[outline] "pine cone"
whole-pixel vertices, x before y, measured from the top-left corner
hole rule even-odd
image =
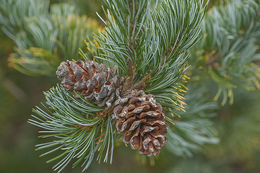
[[[119,78],[117,74],[117,70],[115,67],[112,71],[109,67],[107,67],[103,64],[98,64],[97,62],[88,60],[84,61],[80,60],[76,62],[72,61],[62,62],[58,68],[56,74],[61,83],[66,89],[71,90],[79,91],[87,100],[92,102],[102,107],[106,106],[110,107],[116,98],[116,91],[119,86]]]
[[[115,103],[116,106],[114,110],[114,115],[116,119],[117,117],[116,127],[119,132],[123,134],[123,140],[126,144],[130,144],[131,148],[135,150],[138,149],[140,153],[149,156],[158,155],[162,146],[167,142],[167,137],[164,135],[167,131],[167,124],[165,121],[165,117],[162,111],[162,107],[154,98],[151,94],[147,95],[142,91],[133,90],[129,93],[123,98],[119,98]]]

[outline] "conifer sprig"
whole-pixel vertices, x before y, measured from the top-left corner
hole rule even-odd
[[[3,32],[14,41],[16,45],[14,53],[9,58],[10,65],[19,71],[28,75],[54,75],[57,67],[60,62],[67,59],[78,59],[78,49],[84,46],[83,40],[92,39],[92,34],[100,29],[95,20],[90,19],[85,16],[80,16],[75,8],[69,4],[65,3],[54,4],[50,5],[49,0],[44,1],[42,0],[3,0],[0,5],[0,22]]]
[[[209,76],[218,84],[218,91],[215,97],[216,101],[222,94],[222,106],[229,100],[229,104],[233,102],[233,88],[240,86],[250,90],[257,88],[259,88],[259,66],[255,63],[259,58],[259,47],[256,39],[259,38],[259,12],[260,6],[259,2],[254,0],[246,1],[239,0],[237,1],[228,2],[226,5],[212,8],[208,13],[203,22],[203,31],[204,37],[194,51],[193,58],[194,69],[203,69],[200,71],[208,71]],[[193,70],[199,75],[203,74],[198,71]]]
[[[206,89],[202,87],[198,88],[191,84],[189,91],[189,93],[185,95],[185,100],[187,104],[185,107],[185,112],[180,111],[176,114],[180,114],[180,119],[175,120],[175,125],[173,129],[169,129],[168,134],[168,141],[167,146],[170,152],[176,155],[181,156],[188,156],[188,157],[192,156],[194,151],[199,151],[204,144],[217,144],[219,141],[217,137],[217,132],[211,119],[216,116],[215,112],[219,108],[216,102],[211,101],[207,101],[205,94]]]
[[[184,72],[188,66],[186,62],[189,57],[189,49],[198,42],[201,30],[200,25],[204,16],[207,3],[201,0],[183,1],[178,0],[173,2],[171,1],[163,1],[154,6],[149,0],[141,1],[130,0],[127,5],[126,1],[106,1],[109,8],[107,15],[108,22],[102,19],[107,26],[106,31],[99,40],[100,49],[102,53],[95,58],[111,65],[118,65],[121,75],[128,75],[132,76],[130,84],[130,88],[141,87],[148,93],[154,94],[161,104],[167,108],[174,109],[178,107],[179,95],[178,89],[184,89],[183,85],[181,81]]]
[[[163,1],[156,11],[159,13],[153,13],[151,25],[149,28],[153,28],[147,33],[159,33],[153,36],[152,43],[149,43],[152,45],[148,51],[152,51],[154,56],[146,63],[146,67],[142,67],[141,69],[146,69],[153,68],[152,77],[147,82],[147,87],[146,91],[154,94],[159,101],[165,108],[169,115],[173,115],[173,111],[178,107],[183,108],[181,98],[182,93],[180,92],[186,89],[183,83],[184,73],[188,67],[187,61],[189,57],[189,49],[196,44],[199,39],[201,29],[200,24],[202,21],[207,3],[204,4],[203,1],[198,0],[192,1],[183,1],[179,0],[175,1]]]
[[[133,0],[128,1],[124,0],[110,1],[105,1],[108,8],[106,15],[107,22],[102,19],[107,26],[106,31],[99,40],[100,49],[104,52],[100,55],[96,57],[119,67],[120,74],[126,75],[131,73],[128,68],[130,62],[132,66],[137,64],[137,59],[142,56],[142,47],[145,43],[144,33],[145,31],[145,23],[147,23],[149,11],[150,11],[150,0],[139,1]]]
[[[187,62],[190,48],[196,44],[199,38],[200,28],[200,24],[204,16],[206,5],[202,0],[183,1],[179,0],[173,2],[168,0],[159,3],[154,7],[150,0],[139,1],[135,0],[113,0],[105,2],[108,8],[106,15],[106,20],[102,19],[106,25],[105,32],[100,34],[97,38],[97,51],[90,53],[95,53],[95,60],[109,66],[118,66],[120,75],[126,80],[122,85],[121,97],[125,91],[130,91],[134,89],[144,90],[148,94],[153,94],[158,102],[163,106],[163,110],[170,125],[170,130],[174,130],[173,121],[176,113],[176,109],[183,110],[184,106],[183,95],[186,89],[184,81],[188,78],[184,73],[188,66]],[[114,141],[114,134],[111,115],[104,115],[104,113],[112,112],[98,107],[90,103],[83,97],[77,98],[81,93],[72,93],[60,86],[58,86],[45,93],[46,101],[45,105],[42,109],[37,107],[34,111],[35,115],[33,120],[29,120],[30,123],[44,129],[41,133],[48,133],[42,138],[54,138],[54,141],[38,145],[38,149],[47,149],[47,151],[43,156],[57,151],[58,155],[49,161],[59,160],[54,169],[60,171],[73,160],[77,160],[74,165],[76,165],[83,161],[83,171],[87,168],[96,154],[98,160],[108,161],[112,162],[113,147]],[[201,145],[208,142],[202,140],[207,138],[201,130],[196,132],[197,138],[186,137],[192,142]],[[183,129],[185,123],[178,123],[177,128],[184,133],[174,134],[179,137],[185,133]],[[81,51],[83,58],[88,59],[88,53]],[[199,123],[195,123],[186,122],[187,125],[195,127]],[[76,74],[81,71],[76,71],[70,75]],[[91,41],[89,45],[93,45],[96,43]],[[51,151],[49,147],[55,147]]]
[[[29,123],[38,127],[42,130],[38,132],[41,133],[40,138],[53,139],[49,142],[36,145],[36,150],[48,150],[40,156],[45,156],[53,153],[57,153],[55,157],[47,161],[47,163],[57,161],[57,162],[53,169],[59,172],[73,160],[75,160],[73,167],[81,163],[84,171],[87,169],[94,158],[94,156],[98,151],[97,159],[100,163],[103,158],[103,161],[112,163],[112,159],[114,144],[114,134],[111,116],[104,117],[95,115],[97,114],[95,113],[104,110],[88,102],[83,98],[78,98],[76,99],[74,95],[61,86],[58,85],[45,93],[46,102],[43,104],[42,108],[36,107],[33,111],[35,115],[33,119],[29,119]]]

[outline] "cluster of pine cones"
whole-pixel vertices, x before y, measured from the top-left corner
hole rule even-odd
[[[116,129],[122,134],[124,143],[129,144],[132,149],[137,150],[142,154],[149,156],[158,155],[162,146],[167,142],[167,138],[165,135],[167,131],[167,124],[165,120],[165,116],[163,112],[162,107],[155,99],[153,95],[149,94],[145,94],[143,90],[130,89],[124,93],[121,92],[124,83],[119,76],[117,72],[117,68],[112,69],[102,64],[98,64],[97,62],[88,60],[84,61],[80,60],[76,62],[72,61],[62,62],[58,68],[56,74],[61,83],[67,90],[74,91],[78,91],[87,100],[99,106],[112,109],[113,111],[113,116],[116,120]]]

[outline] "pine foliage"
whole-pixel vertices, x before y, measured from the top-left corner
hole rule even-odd
[[[42,107],[43,108],[37,107],[32,111],[38,116],[33,116],[34,120],[30,118],[29,123],[39,127],[44,130],[39,131],[41,138],[52,138],[52,141],[36,145],[36,150],[48,150],[40,156],[45,156],[56,152],[56,156],[46,162],[49,163],[61,159],[52,167],[59,172],[72,161],[72,159],[76,160],[72,166],[75,166],[81,163],[82,165],[83,171],[87,169],[94,158],[94,156],[97,152],[97,160],[112,163],[113,150],[114,144],[114,133],[111,116],[104,119],[102,116],[98,116],[94,113],[101,111],[102,109],[86,101],[83,97],[76,99],[73,94],[69,92],[62,87],[58,85],[45,93],[46,101]]]
[[[228,101],[233,104],[233,89],[239,86],[251,90],[256,88],[259,89],[259,83],[260,79],[259,72],[259,65],[256,63],[259,59],[259,28],[260,30],[259,15],[260,5],[258,1],[251,0],[249,1],[237,0],[239,1],[233,1],[221,6],[210,9],[203,22],[203,31],[204,37],[200,43],[193,52],[194,68],[198,68],[202,70],[193,71],[199,75],[206,72],[213,81],[218,85],[218,90],[214,100],[216,100],[222,95],[222,106]]]
[[[211,119],[217,116],[215,112],[218,108],[217,102],[209,101],[204,98],[207,98],[205,91],[207,91],[202,87],[200,88],[192,86],[189,90],[189,94],[186,94],[185,99],[187,104],[185,107],[185,112],[181,111],[176,112],[180,115],[180,120],[175,120],[175,125],[173,129],[168,131],[168,140],[167,146],[169,151],[175,155],[182,156],[187,156],[189,157],[193,155],[192,153],[199,150],[206,144],[217,144],[219,141],[217,137],[217,132]]]
[[[200,27],[205,11],[206,4],[202,0],[182,1],[181,0],[173,1],[166,0],[157,4],[151,3],[151,0],[139,1],[114,0],[116,1],[106,1],[106,19],[100,19],[106,24],[105,33],[100,33],[94,42],[91,41],[87,42],[90,52],[81,52],[83,59],[93,59],[99,63],[103,63],[109,66],[117,66],[119,70],[119,75],[125,78],[129,85],[135,88],[144,87],[146,92],[154,95],[156,99],[163,107],[169,123],[170,135],[174,135],[173,140],[174,143],[176,138],[181,139],[183,134],[187,133],[184,126],[189,126],[195,130],[196,137],[189,136],[184,140],[194,143],[193,149],[196,149],[195,145],[201,145],[204,143],[212,143],[208,140],[214,135],[209,131],[199,129],[198,131],[196,126],[206,121],[197,122],[195,121],[174,124],[174,118],[179,116],[177,110],[184,110],[183,96],[186,91],[185,82],[189,78],[183,74],[188,67],[187,60],[189,57],[189,49],[198,42],[201,30]],[[60,171],[72,160],[79,159],[74,163],[77,164],[83,160],[83,171],[87,168],[96,154],[98,160],[108,161],[112,162],[112,156],[114,145],[115,136],[118,132],[114,132],[112,126],[113,120],[110,115],[104,117],[99,114],[102,109],[88,102],[82,97],[79,99],[73,98],[73,94],[65,90],[62,86],[58,86],[45,93],[46,101],[42,109],[37,107],[34,111],[35,115],[29,122],[43,129],[42,133],[47,133],[41,137],[48,138],[57,138],[49,142],[38,145],[38,149],[47,149],[43,156],[56,151],[58,155],[49,161],[60,160],[54,167],[55,170]],[[178,144],[180,148],[192,149],[181,144]],[[179,129],[180,133],[171,132],[175,129]],[[185,154],[190,154],[190,151],[185,151]],[[49,147],[55,147],[51,151]],[[90,54],[95,56],[87,56]]]
[[[192,156],[193,152],[199,150],[206,144],[218,144],[217,134],[211,118],[215,116],[214,112],[219,108],[217,103],[208,98],[213,89],[205,87],[208,82],[214,81],[218,88],[215,101],[222,95],[222,106],[228,101],[233,103],[233,88],[242,86],[247,89],[259,88],[259,68],[257,64],[259,57],[259,42],[260,32],[259,15],[260,5],[257,0],[226,2],[218,7],[213,7],[206,12],[208,2],[201,0],[165,0],[161,1],[143,0],[104,0],[105,4],[103,10],[105,14],[105,19],[99,16],[106,29],[93,37],[89,34],[101,29],[91,19],[79,15],[74,7],[63,3],[50,6],[49,1],[39,0],[4,0],[0,7],[0,22],[5,33],[15,41],[17,47],[10,58],[11,65],[21,72],[32,75],[53,75],[60,62],[66,60],[92,60],[112,68],[116,66],[118,70],[118,74],[124,80],[122,88],[123,92],[136,89],[143,90],[147,94],[152,94],[156,100],[163,108],[168,126],[168,139],[167,148],[169,152],[179,156]],[[73,167],[80,164],[84,172],[95,158],[99,161],[112,163],[115,140],[120,139],[119,133],[115,130],[115,121],[112,117],[113,112],[87,101],[79,92],[66,90],[64,86],[58,85],[44,93],[45,99],[41,106],[35,108],[29,123],[40,128],[40,136],[45,142],[36,146],[36,150],[43,150],[42,156],[51,155],[51,159],[46,162],[56,162],[53,169],[60,172],[73,161]],[[86,51],[79,49],[83,47],[83,39],[87,47]]]
[[[104,21],[108,26],[106,29],[106,34],[103,34],[99,40],[100,48],[99,54],[96,58],[102,62],[118,66],[121,75],[130,75],[131,71],[128,67],[132,65],[135,72],[133,81],[137,83],[146,78],[146,92],[154,94],[158,101],[171,112],[177,107],[182,107],[180,100],[181,95],[179,91],[183,89],[182,78],[183,74],[187,68],[186,62],[189,56],[188,50],[198,41],[200,30],[199,24],[200,24],[204,15],[204,6],[203,1],[199,0],[187,1],[165,1],[161,2],[154,7],[149,0],[146,0],[139,3],[131,2],[129,6],[123,1],[106,1],[109,9],[107,16],[108,21]]]
[[[77,60],[78,49],[84,46],[83,40],[91,39],[94,31],[99,29],[99,27],[95,21],[85,16],[80,16],[74,7],[65,3],[50,5],[49,1],[37,0],[4,0],[0,6],[0,23],[4,32],[8,36],[16,43],[15,51],[9,58],[11,66],[23,73],[30,75],[54,75],[58,64],[63,60],[75,58]]]

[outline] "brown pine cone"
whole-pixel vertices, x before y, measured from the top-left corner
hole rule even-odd
[[[114,115],[116,119],[117,117],[116,127],[119,132],[123,134],[123,140],[126,144],[130,144],[131,148],[135,150],[138,149],[140,153],[149,156],[158,155],[162,146],[167,142],[167,137],[164,135],[167,131],[167,125],[164,114],[162,110],[162,106],[157,102],[151,94],[147,95],[141,90],[133,90],[123,98],[119,98],[115,103],[116,106],[114,110]]]
[[[80,60],[76,62],[72,61],[62,62],[58,68],[56,74],[61,83],[66,89],[71,90],[79,91],[87,100],[98,105],[99,106],[103,107],[105,106],[110,107],[116,98],[116,91],[119,86],[119,78],[117,74],[117,70],[115,67],[112,71],[109,67],[107,67],[103,64],[98,64],[97,62],[88,60],[84,61]]]

